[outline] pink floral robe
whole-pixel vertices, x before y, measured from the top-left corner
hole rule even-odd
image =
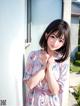
[[[25,106],[63,106],[61,105],[62,103],[62,95],[65,89],[65,86],[67,81],[67,77],[68,65],[66,61],[62,63],[57,63],[56,61],[53,65],[53,70],[52,68],[53,74],[54,75],[56,80],[60,86],[60,90],[59,95],[52,95],[48,87],[47,81],[45,79],[42,81],[38,83],[38,84],[32,91],[28,90],[28,88],[26,84],[27,89],[26,87],[26,93]],[[28,57],[26,66],[23,80],[27,80],[33,75],[39,71],[40,71],[40,70],[42,66],[42,65],[39,60],[39,58],[38,58],[42,51],[40,50],[36,50],[38,51],[32,51],[29,55]]]

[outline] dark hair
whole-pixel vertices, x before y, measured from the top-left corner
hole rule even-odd
[[[47,28],[45,30],[39,42],[39,43],[41,47],[41,48],[45,48],[43,49],[47,51],[47,41],[49,36],[53,33],[57,31],[58,31],[58,36],[57,37],[63,36],[64,35],[65,42],[64,43],[62,47],[57,50],[56,51],[60,53],[61,53],[62,56],[60,56],[62,57],[55,61],[60,62],[62,62],[67,59],[67,58],[69,54],[70,40],[70,28],[67,22],[61,19],[56,19],[58,20],[55,20],[49,24]],[[45,34],[47,33],[48,37],[47,35],[47,40]]]

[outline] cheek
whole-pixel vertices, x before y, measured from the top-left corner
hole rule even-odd
[[[55,47],[59,47],[59,48],[63,46],[63,43],[57,42],[56,44],[55,42]]]
[[[47,44],[48,45],[49,45],[51,41],[48,37]]]
[[[60,45],[61,48],[63,45],[63,43],[58,44]]]
[[[61,43],[60,42],[59,47],[62,47],[63,44]]]

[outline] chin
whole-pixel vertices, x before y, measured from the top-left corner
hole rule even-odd
[[[52,51],[58,50],[54,48],[55,49],[49,49]]]
[[[51,51],[55,51],[59,49],[60,48],[53,48],[55,49],[50,49]]]

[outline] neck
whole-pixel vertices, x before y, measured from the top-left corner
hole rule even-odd
[[[50,56],[54,56],[55,58],[56,54],[56,51],[53,51],[49,49],[47,51]]]

